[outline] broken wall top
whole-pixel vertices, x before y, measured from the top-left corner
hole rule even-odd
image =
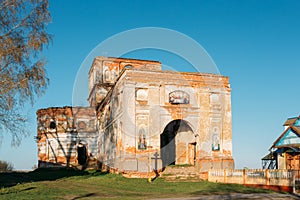
[[[89,72],[89,92],[91,92],[93,88],[96,84],[102,84],[108,86],[113,86],[120,73],[124,68],[129,68],[153,70],[162,70],[161,63],[157,61],[144,60],[132,59],[123,58],[103,57],[96,57],[93,62],[92,66]]]
[[[133,59],[125,58],[107,57],[99,56],[94,59],[94,60],[91,68],[89,72],[90,75],[95,69],[96,68],[107,65],[109,68],[110,69],[115,68],[117,65],[120,69],[121,72],[126,66],[130,66],[134,68],[142,68],[152,70],[160,70],[162,69],[161,64],[161,62],[157,61],[149,60]]]
[[[151,83],[155,83],[179,85],[184,85],[194,87],[218,88],[221,90],[230,92],[229,78],[221,75],[195,72],[178,72],[162,70],[161,63],[157,61],[141,60],[120,58],[100,57],[96,57],[89,73],[89,92],[88,101],[90,106],[96,106],[103,101],[107,94],[120,78],[125,74],[128,79],[138,82]]]
[[[120,75],[120,79],[123,79],[125,76],[127,82],[138,82],[165,85],[178,85],[194,87],[213,88],[221,88],[222,90],[230,92],[231,91],[230,86],[229,77],[221,75],[195,72],[183,72],[165,71],[163,70],[159,71],[155,71],[139,69],[127,69]]]
[[[44,109],[40,109],[36,112],[37,116],[38,126],[38,134],[46,133],[48,132],[52,133],[81,132],[96,132],[96,122],[95,124],[96,116],[95,109],[92,107],[71,107],[67,106],[65,107],[52,107]]]
[[[124,69],[131,68],[137,69],[156,70],[161,70],[161,63],[157,61],[144,60],[132,59],[121,58],[105,57],[96,57],[93,62],[92,66],[89,72],[89,76],[88,80],[89,86],[88,85],[89,93],[88,100],[90,106],[96,106],[96,102],[100,102],[106,95],[109,90],[114,86],[119,76]],[[98,92],[98,95],[95,93]]]

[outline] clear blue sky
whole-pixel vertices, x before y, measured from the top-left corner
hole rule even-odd
[[[144,27],[162,27],[172,29],[188,35],[202,45],[214,60],[222,74],[230,77],[232,92],[233,140],[233,154],[236,164],[236,168],[261,168],[260,160],[267,152],[272,143],[283,131],[282,125],[286,118],[300,115],[300,94],[298,90],[300,70],[300,1],[272,1],[265,0],[231,1],[227,0],[219,1],[163,1],[159,0],[143,1],[76,1],[72,0],[58,1],[50,0],[50,9],[53,21],[49,26],[49,32],[54,35],[53,45],[43,52],[48,61],[47,70],[50,81],[50,85],[45,95],[36,101],[34,108],[30,108],[32,134],[23,140],[22,144],[16,148],[10,147],[10,136],[5,136],[0,149],[0,159],[12,162],[17,169],[30,169],[37,161],[37,146],[33,138],[36,134],[36,120],[35,111],[40,108],[55,106],[71,105],[73,84],[77,71],[84,59],[92,49],[104,40],[113,35],[130,29]],[[185,67],[169,61],[177,71],[185,71]],[[148,55],[147,59],[158,60],[158,55],[153,53],[153,58]]]

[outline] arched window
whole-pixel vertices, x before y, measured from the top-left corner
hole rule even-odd
[[[219,135],[217,134],[213,134],[212,139],[212,149],[213,151],[217,151],[220,150],[220,146]]]
[[[146,133],[144,128],[142,128],[144,127],[140,128],[138,134],[139,136],[138,141],[138,149],[147,149],[146,137]]]
[[[106,82],[111,82],[111,72],[109,70],[105,70],[105,79],[104,77],[105,81]]]
[[[56,129],[56,125],[55,121],[51,120],[53,121],[50,121],[50,126],[49,124],[50,129]]]

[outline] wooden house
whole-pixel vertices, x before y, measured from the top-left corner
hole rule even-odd
[[[277,138],[269,150],[270,150],[270,153],[262,158],[263,169],[287,169],[300,170],[300,116],[298,117],[290,118],[282,125],[286,128],[281,135]]]

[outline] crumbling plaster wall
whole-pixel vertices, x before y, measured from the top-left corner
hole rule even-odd
[[[105,132],[107,138],[116,138],[112,143],[102,142],[107,144],[105,153],[115,152],[109,156],[105,154],[103,160],[109,161],[110,166],[118,170],[145,172],[157,168],[162,168],[160,159],[156,167],[153,159],[155,154],[160,152],[160,135],[168,124],[173,120],[180,119],[186,121],[192,128],[194,135],[194,140],[197,144],[196,163],[200,170],[205,170],[213,168],[233,168],[231,136],[231,116],[230,93],[230,86],[227,77],[216,75],[185,73],[176,73],[133,69],[131,70],[126,70],[121,76],[110,95],[110,106],[117,104],[119,109],[115,112],[113,108],[110,112],[114,111],[112,115],[113,123],[117,128],[113,128]],[[182,90],[189,94],[190,98],[190,104],[173,104],[169,103],[169,93],[175,90]],[[141,128],[145,132],[147,149],[139,149],[140,133]],[[218,141],[213,142],[215,133]],[[100,151],[98,155],[104,155]],[[117,129],[117,133],[112,132]],[[186,143],[193,141],[184,141]],[[214,142],[216,146],[212,147]],[[113,102],[118,99],[117,103]]]
[[[37,110],[38,126],[37,142],[38,144],[38,153],[39,167],[64,166],[75,166],[79,165],[78,162],[77,148],[79,144],[85,145],[87,149],[87,156],[89,163],[96,162],[97,150],[97,140],[98,134],[96,133],[95,118],[95,111],[93,108],[79,107],[65,107],[61,108],[55,107]]]
[[[181,154],[176,158],[178,163],[192,162],[187,152],[190,144],[195,144],[196,152],[195,164],[199,170],[234,168],[232,156],[231,99],[230,95],[231,91],[228,77],[210,74],[161,71],[161,62],[129,59],[96,57],[89,73],[89,95],[88,100],[91,107],[87,108],[73,108],[69,107],[41,109],[37,112],[38,118],[38,128],[39,166],[48,166],[53,164],[66,165],[78,165],[77,147],[81,143],[87,146],[89,159],[95,162],[96,160],[105,167],[121,171],[133,171],[146,172],[162,168],[160,137],[166,127],[175,120],[182,120],[190,130],[181,132],[176,139],[176,154]],[[184,95],[179,100],[170,95]],[[55,121],[55,128],[50,128],[51,121]]]
[[[126,68],[132,68],[148,70],[161,70],[161,63],[157,61],[152,61],[132,59],[119,58],[103,57],[100,56],[95,58],[93,62],[92,66],[89,72],[89,95],[88,100],[90,106],[95,106],[103,100],[110,89],[114,86],[116,81],[122,72]]]

